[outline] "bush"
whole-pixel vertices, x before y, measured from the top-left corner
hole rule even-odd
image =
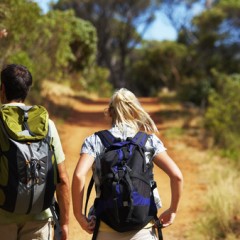
[[[209,106],[207,111],[205,115],[205,125],[208,132],[213,136],[215,144],[223,149],[226,154],[238,160],[240,156],[239,152],[240,144],[240,109],[239,105],[240,99],[240,75],[230,75],[232,76],[220,75],[218,73],[218,85],[216,90],[212,90],[209,96]]]
[[[210,84],[211,80],[209,79],[200,79],[202,78],[197,79],[196,77],[189,77],[191,78],[185,77],[179,85],[177,91],[178,98],[182,101],[191,102],[199,106],[205,107],[207,103],[207,100],[210,89]]]
[[[85,85],[85,90],[89,92],[90,93],[94,93],[98,95],[100,97],[109,97],[112,95],[113,89],[113,88],[110,82],[108,81],[109,77],[109,70],[105,68],[96,66],[94,67],[93,67],[89,70],[85,72],[84,71]]]

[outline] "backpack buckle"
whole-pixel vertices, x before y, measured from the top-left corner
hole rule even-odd
[[[154,218],[154,226],[159,229],[163,228],[162,227],[162,224],[160,220],[156,218],[155,220]]]
[[[123,168],[119,168],[118,171],[118,175],[119,179],[123,178],[125,174],[124,171],[124,169]]]
[[[24,111],[24,119],[23,117],[24,122],[27,122],[28,118],[28,112],[26,111]]]

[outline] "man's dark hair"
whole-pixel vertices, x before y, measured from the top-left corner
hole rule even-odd
[[[28,69],[24,66],[15,64],[8,64],[1,72],[1,84],[3,84],[5,88],[5,92],[6,98],[9,101],[16,100],[20,100],[24,101],[27,96],[27,95],[32,84],[32,76]]]

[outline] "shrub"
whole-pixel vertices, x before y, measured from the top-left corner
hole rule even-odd
[[[108,81],[109,77],[109,70],[105,68],[96,66],[94,66],[88,71],[84,72],[84,77],[86,82],[85,86],[85,90],[91,93],[94,93],[101,97],[110,97],[113,91],[113,88],[110,82]]]
[[[199,106],[205,107],[210,89],[210,84],[211,80],[207,78],[186,77],[185,77],[179,85],[177,90],[178,96],[178,98],[182,101],[191,102]]]
[[[232,76],[220,75],[218,73],[218,86],[216,90],[212,90],[209,96],[209,106],[207,111],[205,115],[205,124],[206,128],[213,137],[216,145],[222,148],[227,155],[239,160],[240,134],[240,109],[239,105],[240,99],[240,75],[230,75]]]

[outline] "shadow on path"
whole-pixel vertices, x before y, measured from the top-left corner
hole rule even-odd
[[[94,100],[81,97],[68,97],[68,100],[65,99],[65,103],[60,105],[58,101],[54,101],[47,99],[44,104],[50,113],[50,117],[52,117],[63,120],[65,122],[74,125],[78,125],[88,127],[94,126],[97,127],[101,127],[107,124],[110,120],[104,115],[104,111],[108,105],[109,99]],[[188,112],[180,109],[163,109],[160,107],[159,98],[140,98],[140,102],[150,115],[155,122],[161,123],[163,119],[166,121],[174,120],[188,116]]]

